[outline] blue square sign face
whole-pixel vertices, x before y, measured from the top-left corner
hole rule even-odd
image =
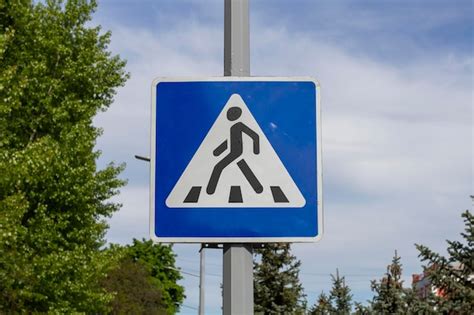
[[[318,82],[309,78],[250,77],[221,77],[196,79],[158,79],[153,82],[152,93],[151,188],[150,197],[150,227],[152,239],[159,242],[193,243],[241,243],[318,241],[322,234],[321,121]]]

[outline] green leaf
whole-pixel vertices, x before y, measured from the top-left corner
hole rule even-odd
[[[99,132],[92,124],[93,117],[112,103],[116,88],[124,84],[128,76],[124,71],[125,62],[114,56],[107,49],[111,34],[100,34],[100,28],[86,25],[96,7],[95,1],[75,0],[68,1],[50,0],[45,3],[26,0],[0,2],[0,175],[0,313],[36,312],[69,313],[80,312],[95,313],[107,311],[113,296],[102,289],[99,283],[116,259],[102,249],[106,227],[104,219],[119,209],[119,205],[109,201],[124,183],[118,176],[123,167],[111,164],[103,170],[98,170],[95,163],[99,153],[93,151]]]

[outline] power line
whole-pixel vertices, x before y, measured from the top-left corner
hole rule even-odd
[[[347,277],[380,277],[380,274],[360,274],[354,273],[352,274],[345,274],[342,276]],[[330,273],[322,273],[300,272],[301,275],[318,276],[329,276],[332,274]],[[196,264],[200,262],[194,260],[184,259],[178,257],[177,260],[179,260],[185,262]],[[221,267],[223,265],[221,264],[206,262],[206,265],[212,265]]]
[[[188,271],[182,270],[183,269],[178,269],[176,270],[184,274],[199,278],[200,276],[199,274]],[[218,274],[209,273],[205,273],[205,275],[217,277],[222,277],[222,275]]]
[[[180,271],[181,273],[192,276],[199,278],[200,276],[196,274],[188,272],[181,270]]]
[[[343,277],[348,278],[353,277],[376,278],[384,275],[376,274],[344,274],[340,277]],[[311,273],[301,272],[299,274],[304,276],[329,277],[333,274],[329,273]],[[198,271],[196,270],[189,269],[185,270],[181,269],[176,270],[184,274],[187,274],[192,276],[199,277]],[[217,277],[222,277],[222,274],[209,273],[205,273],[205,275],[207,275]]]
[[[380,274],[343,274],[342,277],[380,277]],[[331,273],[311,273],[301,272],[298,274],[302,275],[313,276],[322,276],[326,277],[327,276],[331,276]]]
[[[201,273],[197,270],[193,269],[188,269],[186,268],[185,270],[190,273],[200,274],[198,273]],[[206,275],[217,276],[222,276],[222,274],[210,273],[205,273]],[[181,270],[183,269],[178,269]]]
[[[187,308],[195,310],[200,310],[196,307],[191,306],[183,304],[180,306]]]
[[[182,262],[187,262],[191,263],[198,264],[199,262],[195,260],[184,259],[179,257],[177,257],[177,260],[184,261]],[[212,265],[221,267],[223,265],[221,264],[209,262],[206,262],[206,265]]]
[[[351,273],[347,273],[349,274],[344,274],[341,276],[346,278],[357,277],[372,278],[376,277],[375,278],[382,276],[379,274],[365,274]],[[301,272],[298,274],[305,276],[325,277],[329,277],[333,274],[329,273],[317,273],[305,272]],[[199,277],[198,271],[196,270],[192,270],[188,269],[187,271],[180,269],[178,270],[184,274],[187,274],[195,277]],[[206,273],[204,274],[206,275],[216,277],[222,277],[222,274]],[[197,261],[190,260],[186,259],[178,258],[179,260],[191,263],[197,263]],[[207,263],[205,263],[211,265],[220,266],[219,264]],[[358,279],[358,281],[363,281],[363,279]]]

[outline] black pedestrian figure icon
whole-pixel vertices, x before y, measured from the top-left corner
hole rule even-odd
[[[206,191],[210,195],[215,193],[218,182],[223,170],[243,154],[243,133],[247,134],[253,141],[253,153],[257,155],[260,153],[260,143],[258,134],[241,122],[236,122],[230,129],[230,139],[223,142],[213,151],[214,156],[220,156],[230,145],[230,152],[221,160],[216,164],[212,172]],[[259,194],[263,192],[263,187],[244,159],[242,159],[236,163],[254,190],[254,191]],[[234,121],[240,118],[242,111],[240,107],[230,107],[227,112],[227,119],[230,121]]]

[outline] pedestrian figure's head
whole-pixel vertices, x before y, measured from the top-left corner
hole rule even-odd
[[[228,120],[233,121],[237,120],[241,115],[242,114],[242,110],[238,107],[230,107],[227,112],[227,116]]]

